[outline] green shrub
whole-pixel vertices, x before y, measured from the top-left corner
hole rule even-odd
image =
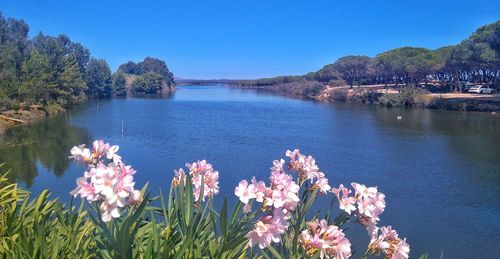
[[[61,112],[64,111],[64,110],[61,105],[55,102],[49,102],[44,108],[44,109],[49,115],[53,115]]]
[[[425,106],[426,102],[429,102],[426,98],[426,91],[422,89],[412,86],[407,86],[401,88],[399,93],[393,94],[392,93],[388,94],[383,94],[379,99],[379,103],[385,106],[392,107],[406,107],[421,106]]]
[[[332,90],[331,93],[329,97],[330,100],[339,101],[347,101],[349,98],[349,90],[344,88],[336,88]]]

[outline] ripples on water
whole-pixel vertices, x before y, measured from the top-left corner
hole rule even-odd
[[[500,253],[500,115],[466,112],[449,112],[418,109],[388,109],[374,106],[339,103],[329,104],[290,99],[244,90],[229,89],[216,86],[182,87],[169,99],[112,99],[75,107],[71,113],[41,121],[32,125],[10,129],[0,136],[0,161],[5,161],[12,170],[11,178],[36,194],[47,187],[63,200],[68,200],[75,178],[81,175],[83,169],[70,163],[67,157],[72,146],[102,138],[120,146],[123,158],[138,170],[136,177],[138,187],[148,181],[153,192],[168,188],[174,170],[196,159],[208,159],[221,174],[221,195],[233,196],[234,186],[242,179],[257,178],[266,179],[273,159],[284,157],[284,150],[298,147],[304,153],[313,155],[333,185],[355,181],[378,187],[387,195],[387,207],[382,217],[382,223],[392,225],[408,238],[415,257],[427,251],[431,253],[431,258],[438,257],[443,249],[446,258],[496,258]],[[364,230],[352,227],[349,234],[367,240]],[[328,197],[324,197],[320,208],[331,201]],[[354,244],[360,249],[365,244]]]

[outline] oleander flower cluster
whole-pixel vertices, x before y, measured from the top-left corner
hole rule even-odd
[[[371,239],[367,252],[371,254],[385,254],[386,258],[392,258],[396,259],[403,258],[408,258],[410,249],[406,239],[399,239],[397,233],[391,226],[378,228],[377,224],[380,219],[379,217],[384,211],[386,206],[384,194],[379,192],[376,187],[370,187],[357,183],[350,184],[354,190],[354,195],[350,195],[353,191],[340,184],[339,188],[332,188],[332,193],[336,194],[339,204],[339,208],[350,215],[354,216],[359,224],[365,226]],[[382,233],[379,235],[379,230]]]
[[[376,228],[372,231],[371,236],[371,240],[369,246],[368,253],[373,254],[378,254],[382,253],[385,254],[385,258],[400,259],[404,259],[409,257],[409,253],[410,249],[408,244],[405,239],[399,239],[397,231],[393,230],[391,226]]]
[[[268,180],[261,181],[252,176],[251,181],[243,180],[235,187],[234,192],[240,202],[229,219],[227,217],[227,199],[220,213],[216,213],[210,200],[219,193],[219,173],[205,159],[185,164],[185,169],[181,168],[174,171],[168,211],[162,208],[168,235],[176,236],[175,246],[179,242],[184,242],[183,234],[177,233],[177,228],[170,228],[178,222],[183,224],[190,223],[180,228],[191,236],[201,236],[200,240],[188,242],[206,242],[209,237],[224,242],[220,246],[220,253],[211,254],[212,258],[223,255],[230,257],[243,257],[259,250],[265,257],[273,256],[286,258],[313,257],[342,259],[351,257],[354,252],[344,230],[352,224],[358,224],[366,228],[370,238],[367,250],[362,257],[366,258],[371,255],[383,255],[387,258],[396,259],[405,259],[409,257],[410,247],[405,238],[400,238],[397,232],[390,226],[379,227],[380,217],[386,208],[385,195],[376,188],[353,182],[349,188],[341,184],[336,188],[332,188],[326,175],[319,168],[314,158],[295,149],[284,152],[288,162],[283,159],[274,160],[270,169]],[[77,187],[70,193],[74,196],[78,196],[98,206],[102,221],[107,222],[124,214],[136,220],[135,227],[148,220],[144,215],[144,210],[160,211],[152,207],[140,206],[150,201],[143,201],[143,194],[135,188],[134,176],[136,172],[131,166],[125,164],[118,152],[120,147],[111,145],[101,140],[96,140],[90,149],[83,145],[72,147],[70,158],[87,167],[83,175],[76,180]],[[340,210],[312,213],[312,205],[319,195],[323,199],[330,199],[338,204]],[[123,241],[123,233],[119,221],[113,221],[113,224],[98,224],[98,227],[111,226],[115,234],[107,236],[111,248],[121,243],[112,239],[116,237]],[[245,239],[248,245],[230,248],[226,245]],[[124,241],[122,249],[130,249],[132,245]],[[201,210],[200,202],[205,204],[209,210]],[[133,212],[127,209],[138,206]],[[200,208],[192,211],[191,206]],[[194,202],[184,202],[191,198]],[[217,236],[222,233],[224,238]]]
[[[373,229],[380,219],[379,216],[384,211],[386,206],[385,199],[385,194],[378,192],[377,187],[367,187],[363,184],[353,183],[350,185],[354,188],[355,192],[353,196],[348,196],[353,192],[340,184],[339,188],[332,188],[332,191],[336,196],[339,202],[339,207],[350,215],[352,214],[356,216],[359,223],[367,227],[367,229]]]
[[[306,156],[300,153],[299,149],[294,149],[293,151],[287,150],[285,155],[290,158],[290,162],[288,164],[288,168],[298,173],[299,184],[304,181],[309,180],[312,185],[312,189],[318,189],[321,193],[325,194],[329,191],[331,187],[328,183],[328,179],[326,178],[324,173],[320,171],[316,163],[315,159],[311,156]]]
[[[195,202],[198,202],[200,196],[202,196],[202,201],[205,202],[206,198],[210,198],[219,193],[219,172],[213,169],[212,165],[206,162],[206,160],[202,160],[196,162],[190,163],[186,163],[186,167],[188,170],[192,181],[194,198]],[[177,187],[181,183],[181,179],[184,179],[184,185],[186,178],[186,174],[182,168],[178,170],[174,170],[175,174],[174,178],[172,182],[173,187]],[[203,194],[201,194],[202,187],[203,184]]]
[[[330,187],[324,173],[320,172],[313,157],[302,155],[297,148],[293,151],[286,151],[285,155],[291,159],[286,165],[284,159],[274,160],[271,169],[268,187],[264,181],[257,181],[254,176],[250,183],[246,180],[242,180],[235,189],[235,194],[244,205],[244,212],[249,213],[251,210],[253,202],[262,203],[261,208],[265,213],[259,220],[255,222],[253,230],[247,234],[248,242],[251,247],[257,245],[262,249],[267,247],[273,242],[278,244],[281,240],[281,236],[288,230],[291,214],[295,211],[300,200],[299,195],[300,185],[307,181],[311,186],[311,190],[317,189],[322,193],[327,193],[330,189]],[[295,180],[294,182],[292,173],[297,173],[298,184]]]
[[[334,225],[329,225],[325,219],[321,220],[315,220],[308,223],[308,228],[302,231],[299,237],[300,243],[301,245],[309,256],[314,255],[318,250],[320,253],[320,258],[349,258],[351,255],[351,244],[341,229]]]
[[[297,206],[299,199],[298,194],[300,187],[293,180],[292,176],[286,173],[283,168],[284,162],[283,160],[274,162],[274,166],[272,167],[269,179],[270,183],[268,187],[263,181],[257,181],[254,176],[249,184],[246,180],[242,180],[235,189],[235,194],[244,205],[244,212],[250,213],[253,201],[262,203],[261,209],[266,213],[254,224],[254,229],[247,234],[250,246],[258,245],[262,249],[267,247],[273,242],[278,243],[281,239],[281,235],[288,229],[290,216]]]
[[[346,212],[348,216],[348,221],[354,221],[364,226],[372,238],[367,253],[374,254],[384,253],[387,258],[408,258],[409,246],[405,239],[400,239],[395,235],[384,234],[391,227],[379,229],[377,225],[386,206],[384,194],[377,191],[377,187],[368,187],[362,184],[356,183],[351,184],[354,191],[347,188],[340,184],[338,188],[331,188],[325,174],[321,172],[313,157],[302,154],[296,149],[292,151],[288,150],[285,154],[289,159],[287,164],[284,159],[274,160],[269,179],[269,185],[262,181],[257,181],[254,176],[251,181],[241,180],[235,190],[235,194],[244,205],[243,209],[245,213],[250,213],[254,202],[261,203],[260,209],[264,215],[253,224],[253,229],[246,235],[250,247],[257,245],[262,249],[272,246],[272,243],[280,243],[284,234],[289,230],[290,221],[298,206],[307,202],[315,191],[324,195],[333,194],[338,201],[340,209]],[[316,219],[308,223],[308,228],[300,232],[299,238],[302,249],[309,255],[319,252],[320,258],[349,258],[351,254],[351,246],[342,229],[334,225],[329,225],[325,219]],[[298,195],[302,187],[304,189],[301,199]],[[383,231],[381,237],[377,234],[379,230]],[[287,233],[293,236],[299,233]],[[296,181],[292,178],[296,174]]]
[[[135,182],[133,177],[135,170],[130,166],[123,163],[120,156],[117,154],[119,147],[110,145],[102,140],[95,140],[92,149],[86,148],[84,144],[71,149],[72,158],[79,163],[86,165],[87,168],[82,177],[76,179],[77,187],[70,193],[75,197],[79,195],[91,202],[100,202],[100,207],[101,217],[104,222],[108,222],[113,218],[118,218],[121,214],[121,210],[129,206],[138,206],[142,201],[142,195],[140,191],[134,189]]]
[[[299,183],[303,183],[306,180],[310,180],[313,187],[318,189],[323,192],[330,188],[324,174],[320,172],[312,157],[301,155],[298,149],[292,151],[287,151],[286,155],[290,157],[290,162],[285,165],[285,159],[274,160],[271,169],[268,187],[264,181],[257,181],[254,176],[250,183],[246,180],[242,180],[235,189],[235,194],[244,205],[244,212],[249,213],[251,210],[253,202],[262,203],[260,207],[264,214],[261,218],[254,223],[254,228],[247,234],[248,242],[251,247],[257,245],[262,249],[267,247],[273,242],[278,244],[281,240],[281,236],[288,230],[290,217],[297,207],[300,200],[299,196],[300,186],[293,178],[292,173],[297,171]]]

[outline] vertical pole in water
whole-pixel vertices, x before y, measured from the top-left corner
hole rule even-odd
[[[124,123],[122,119],[121,128],[121,132],[123,136],[124,130]]]

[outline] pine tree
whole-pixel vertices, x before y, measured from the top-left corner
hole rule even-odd
[[[54,96],[58,103],[63,104],[73,103],[78,102],[85,98],[84,92],[87,88],[87,87],[82,74],[80,70],[78,62],[74,54],[72,54],[63,58],[63,69],[61,73],[57,76],[58,86]]]

